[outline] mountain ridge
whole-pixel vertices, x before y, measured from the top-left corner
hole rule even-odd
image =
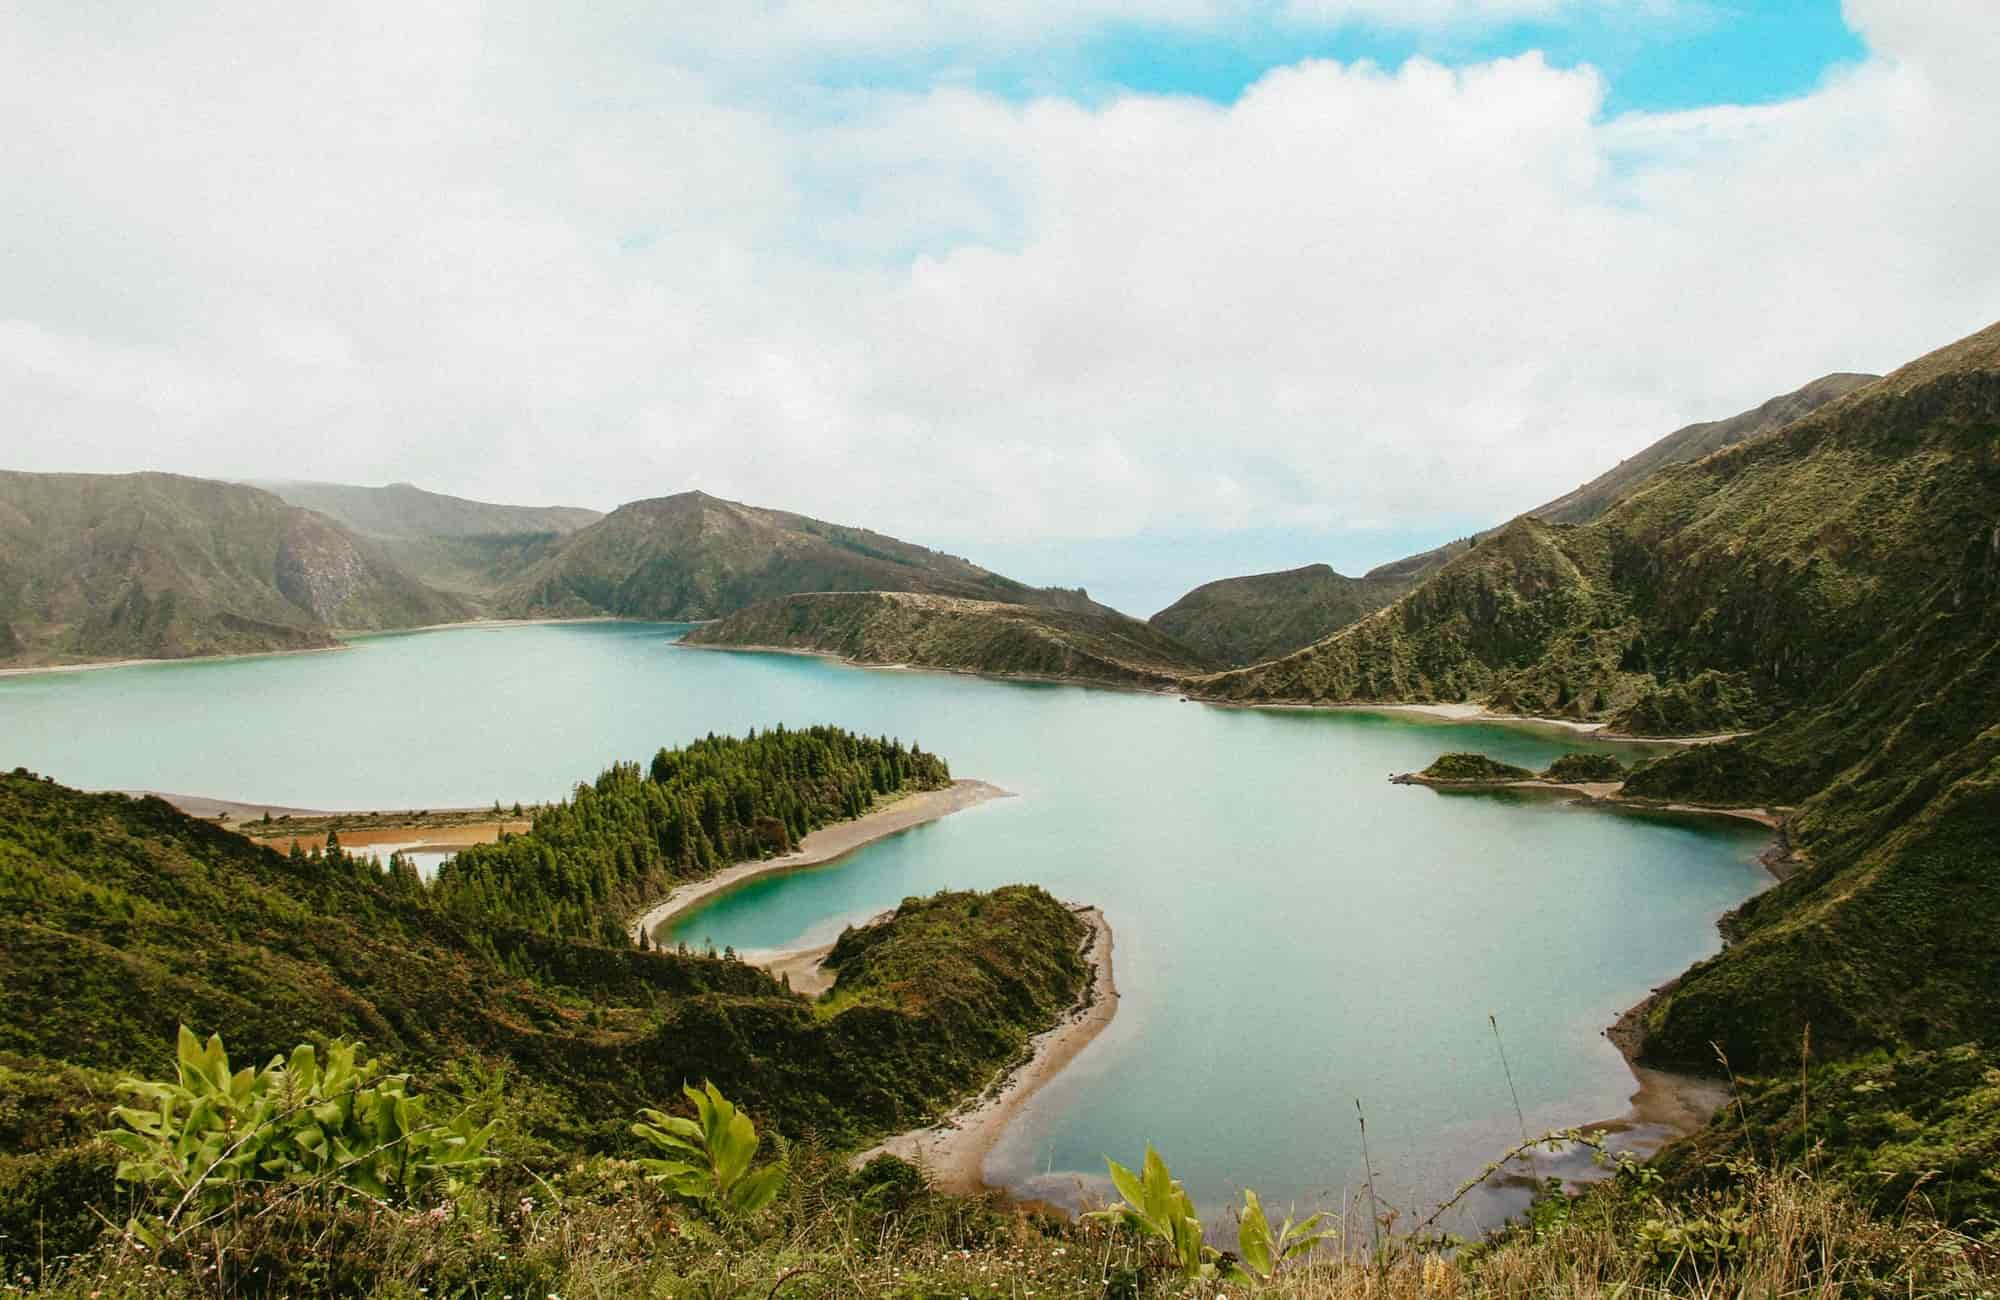
[[[25,667],[119,658],[170,658],[330,647],[337,631],[385,629],[451,621],[468,616],[468,606],[409,577],[379,550],[331,519],[251,487],[160,473],[118,475],[36,474],[0,470],[0,658]]]
[[[761,602],[696,629],[683,640],[691,646],[750,649],[789,649],[831,654],[859,664],[910,665],[991,675],[1055,678],[1151,689],[1173,689],[1189,674],[1209,666],[1197,654],[1146,624],[1113,611],[1021,605],[916,592],[814,592]]]
[[[1081,590],[1034,588],[983,569],[969,561],[868,530],[728,500],[696,490],[628,503],[572,536],[496,595],[496,611],[516,617],[602,615],[696,622],[719,617],[769,598],[826,591],[903,591],[1069,608],[1097,608]]]

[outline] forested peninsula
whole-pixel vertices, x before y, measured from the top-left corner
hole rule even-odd
[[[713,736],[658,752],[644,772],[634,763],[613,765],[562,802],[536,810],[529,832],[466,848],[444,864],[429,891],[437,905],[456,914],[499,920],[533,930],[615,944],[626,942],[632,916],[685,881],[707,876],[733,863],[787,854],[811,831],[832,822],[860,817],[880,800],[910,791],[942,789],[952,781],[946,760],[895,739],[861,737],[829,726],[790,731],[782,726],[741,738]]]

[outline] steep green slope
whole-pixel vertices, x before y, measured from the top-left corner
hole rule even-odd
[[[838,655],[863,664],[905,664],[994,674],[1057,677],[1168,689],[1208,667],[1198,655],[1147,625],[1111,611],[1065,609],[892,592],[863,592],[797,596],[761,603],[695,630],[685,640],[689,645],[799,649]]]
[[[0,660],[19,665],[130,657],[162,658],[319,647],[333,644],[332,630],[414,626],[465,617],[467,606],[410,578],[379,551],[332,520],[249,487],[162,474],[52,475],[0,472]]]
[[[0,781],[0,1051],[91,1067],[157,1069],[169,1059],[177,1022],[223,1030],[243,1059],[265,1058],[307,1037],[348,1034],[421,1074],[437,1076],[467,1063],[506,1067],[518,1081],[561,1098],[550,1121],[576,1141],[619,1141],[633,1108],[673,1098],[682,1081],[707,1077],[781,1127],[843,1142],[914,1123],[979,1086],[1081,993],[1083,924],[1041,890],[1025,887],[923,900],[884,924],[876,942],[953,952],[953,997],[931,996],[921,979],[881,988],[856,971],[853,1006],[826,1015],[739,961],[562,941],[433,905],[417,881],[342,855],[284,857],[150,799],[84,794],[19,772]]]
[[[1399,604],[1287,660],[1197,684],[1218,698],[1489,698],[1498,706],[1606,717],[1630,731],[1757,727],[1756,734],[1658,759],[1631,774],[1626,794],[1716,803],[1800,803],[1786,833],[1810,864],[1727,920],[1732,943],[1657,999],[1646,1015],[1644,1057],[1660,1065],[1713,1069],[1718,1045],[1739,1072],[1794,1068],[1809,1033],[1814,1060],[1877,1050],[1933,1050],[2000,1034],[2000,792],[2000,325],[1933,354],[1777,432],[1656,473],[1595,522],[1573,527],[1522,521],[1453,560]]]
[[[872,532],[689,492],[628,504],[576,534],[497,596],[498,611],[520,616],[612,615],[673,620],[713,619],[763,600],[804,592],[849,591],[910,591],[1079,609],[1096,608],[1082,591],[1031,588],[954,557]]]
[[[1414,580],[1345,577],[1322,563],[1287,571],[1220,580],[1198,587],[1147,621],[1151,626],[1219,664],[1242,667],[1276,658],[1310,644],[1379,610],[1409,590]]]
[[[1199,587],[1151,619],[1154,626],[1227,666],[1244,667],[1286,656],[1357,622],[1399,598],[1450,561],[1530,518],[1546,524],[1581,524],[1596,518],[1653,472],[1668,465],[1689,462],[1775,430],[1879,378],[1860,374],[1831,374],[1728,419],[1696,424],[1677,430],[1589,482],[1504,526],[1375,568],[1360,578],[1348,578],[1321,564],[1284,572],[1221,580]]]
[[[533,507],[486,503],[426,491],[406,483],[375,487],[313,482],[275,481],[254,484],[295,505],[321,512],[375,542],[401,568],[434,587],[480,601],[555,552],[564,537],[603,518],[602,512],[578,507]]]
[[[1673,432],[1571,492],[1526,512],[1525,516],[1556,524],[1581,524],[1598,517],[1652,473],[1668,465],[1686,463],[1774,431],[1880,378],[1872,374],[1832,373],[1727,419],[1693,424]],[[1376,567],[1363,580],[1400,580],[1412,582],[1466,551],[1474,539],[1467,539]],[[1477,535],[1482,539],[1499,533],[1500,527]]]
[[[1499,709],[1607,719],[1633,734],[1685,734],[1756,727],[1834,693],[1922,633],[1937,603],[1959,600],[1969,573],[1981,565],[1996,500],[1984,469],[1992,450],[1978,405],[1994,331],[1988,331],[1772,434],[1654,474],[1595,522],[1572,527],[1522,519],[1453,559],[1403,601],[1283,661],[1209,679],[1199,689],[1217,698],[1298,700],[1487,698]]]

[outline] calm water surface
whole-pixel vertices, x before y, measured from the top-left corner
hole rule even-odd
[[[579,624],[430,632],[358,639],[349,651],[0,679],[0,765],[25,765],[78,787],[155,789],[310,807],[444,806],[552,798],[606,766],[706,732],[822,722],[913,739],[1018,795],[879,842],[828,868],[749,884],[686,918],[680,936],[750,951],[817,941],[914,893],[1026,881],[1102,906],[1114,928],[1121,1009],[1111,1028],[1025,1109],[988,1164],[989,1179],[1059,1199],[1098,1182],[1106,1154],[1134,1164],[1151,1139],[1204,1205],[1218,1205],[1247,1184],[1275,1202],[1340,1204],[1363,1185],[1354,1101],[1366,1107],[1379,1193],[1404,1207],[1432,1202],[1516,1138],[1517,1122],[1487,1017],[1497,1015],[1531,1131],[1622,1113],[1632,1079],[1599,1030],[1647,990],[1718,947],[1714,919],[1766,883],[1754,859],[1766,838],[1752,826],[1594,811],[1544,796],[1453,796],[1384,782],[1448,749],[1474,749],[1536,769],[1577,741],[1532,730],[1356,712],[1245,711],[1076,687],[845,667],[814,658],[678,650],[672,625]]]

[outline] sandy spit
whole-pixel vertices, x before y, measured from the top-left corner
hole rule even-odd
[[[998,1084],[934,1126],[899,1134],[851,1158],[850,1167],[858,1168],[879,1154],[893,1154],[925,1169],[934,1188],[952,1194],[969,1195],[992,1190],[983,1180],[984,1163],[1003,1132],[1029,1098],[1055,1076],[1112,1022],[1119,1000],[1113,966],[1113,934],[1101,911],[1093,906],[1072,909],[1091,926],[1085,949],[1093,969],[1084,997],[1060,1024],[1031,1040],[1028,1059]]]
[[[1452,780],[1427,777],[1420,773],[1404,773],[1390,777],[1391,784],[1418,785],[1441,790],[1477,791],[1481,790],[1520,789],[1567,792],[1579,795],[1579,801],[1638,811],[1670,812],[1728,817],[1750,821],[1775,831],[1783,831],[1784,812],[1766,807],[1731,807],[1659,801],[1621,796],[1623,782],[1557,782],[1534,779],[1506,780]]]
[[[681,886],[639,916],[630,927],[635,943],[642,931],[650,935],[665,922],[710,897],[758,876],[825,864],[872,841],[994,799],[1012,797],[1011,792],[979,780],[958,780],[942,790],[922,791],[907,795],[856,819],[827,826],[809,833],[794,852],[780,857],[739,863],[704,879]]]

